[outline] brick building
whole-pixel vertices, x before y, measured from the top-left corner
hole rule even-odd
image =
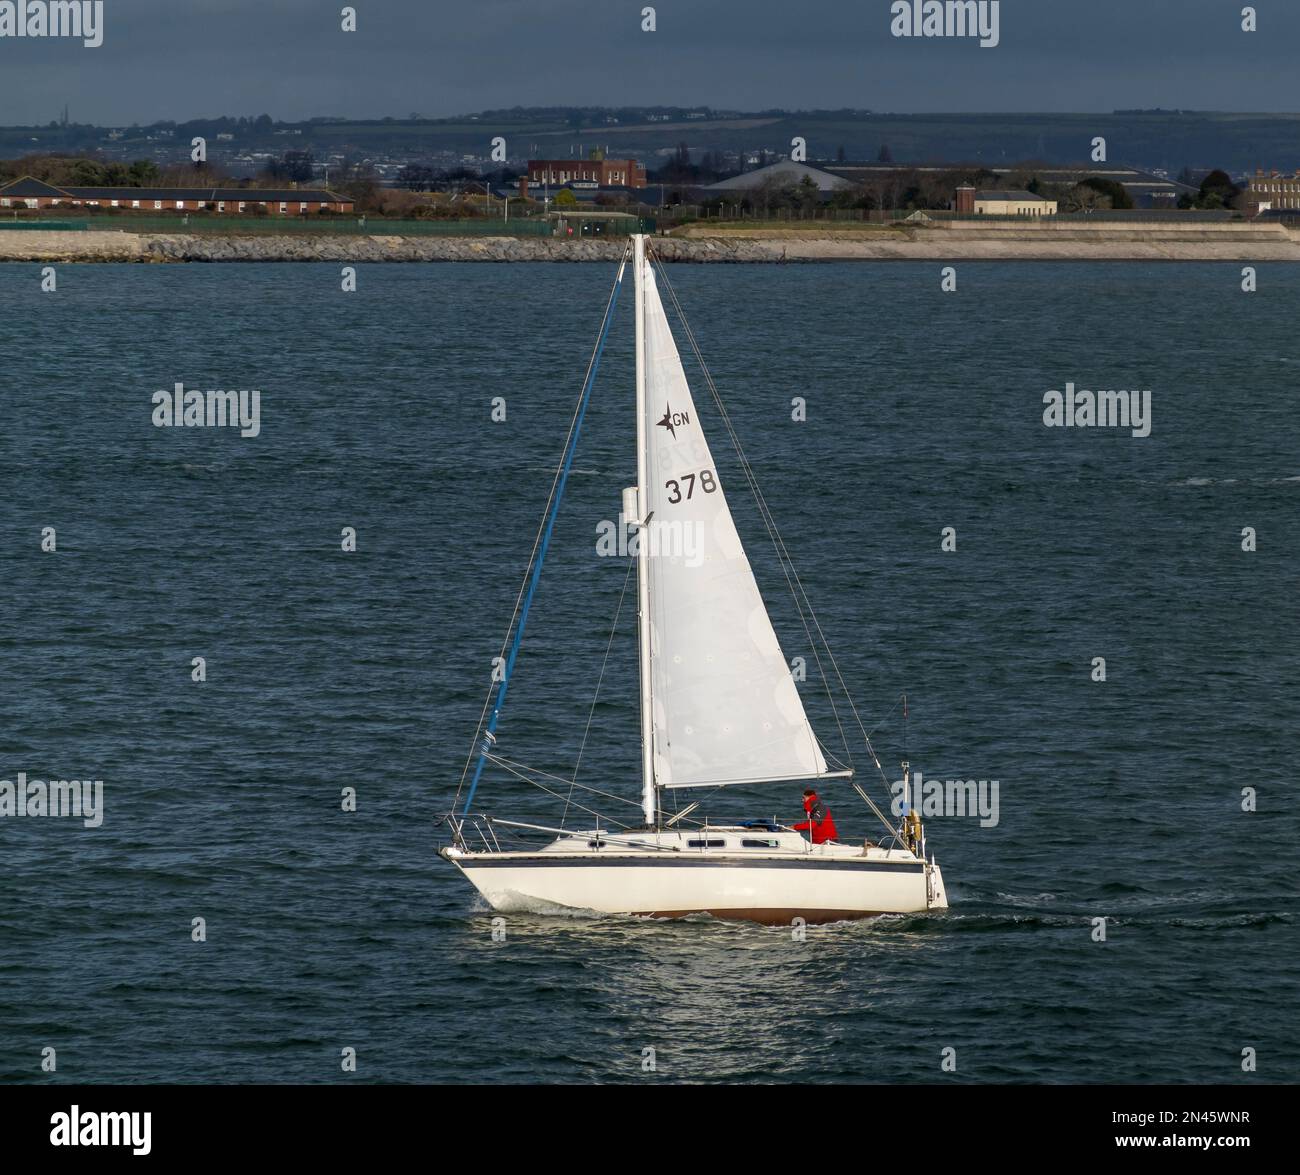
[[[58,187],[27,176],[0,187],[0,208],[115,208],[145,211],[196,211],[208,208],[220,213],[247,212],[258,206],[264,207],[268,213],[294,215],[327,209],[334,212],[353,212],[354,205],[351,199],[323,189],[298,188],[286,189],[220,188]]]
[[[1244,200],[1249,211],[1256,215],[1262,211],[1275,211],[1300,209],[1300,172],[1287,176],[1275,171],[1267,173],[1258,168],[1254,175],[1248,178]]]
[[[527,184],[558,186],[569,183],[594,183],[602,187],[644,188],[647,184],[645,167],[634,159],[605,159],[602,152],[595,151],[589,159],[545,160],[528,160]]]

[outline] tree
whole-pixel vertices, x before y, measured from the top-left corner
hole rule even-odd
[[[405,217],[413,216],[420,205],[427,203],[427,198],[418,195],[413,192],[393,189],[381,189],[378,195],[378,211],[386,216]]]
[[[103,182],[104,186],[130,186],[130,172],[127,164],[117,161],[111,161],[104,165],[104,177]]]
[[[336,177],[331,183],[331,188],[338,193],[346,196],[352,200],[357,211],[371,211],[378,207],[380,190],[379,177],[368,160],[359,162],[345,159],[337,170]]]
[[[275,182],[285,182],[302,183],[311,181],[314,174],[313,157],[309,151],[293,150],[285,153],[281,160],[270,160],[262,170],[263,178]]]
[[[1196,202],[1197,207],[1207,209],[1230,208],[1235,207],[1241,194],[1241,190],[1224,171],[1217,169],[1208,174],[1200,185],[1199,196]]]
[[[130,185],[138,187],[149,186],[158,180],[160,173],[158,166],[151,160],[136,160],[129,165]]]
[[[190,187],[194,186],[209,187],[234,186],[234,183],[224,169],[215,166],[207,162],[195,162],[193,163],[174,163],[163,169],[159,186],[172,187]]]
[[[1109,199],[1094,185],[1087,183],[1081,183],[1068,188],[1059,198],[1059,205],[1065,212],[1086,212],[1109,207]]]
[[[856,185],[849,188],[834,189],[829,198],[829,206],[839,209],[869,209],[875,206],[869,190],[865,185]]]
[[[820,200],[820,190],[811,176],[805,175],[801,180],[796,190],[795,198],[799,207],[806,211],[810,211],[816,207]]]
[[[730,173],[726,158],[722,151],[706,151],[702,156],[699,164],[693,168],[694,178],[697,183],[707,183],[715,181]]]
[[[797,186],[787,178],[780,175],[770,175],[754,191],[755,202],[766,211],[767,210],[792,207],[798,200]]]
[[[422,164],[408,164],[401,169],[396,178],[398,186],[416,192],[421,192],[433,190],[435,179],[435,174],[432,167]]]
[[[552,202],[554,206],[566,208],[574,207],[579,203],[572,189],[564,188],[557,193]]]
[[[68,183],[74,186],[90,187],[102,185],[103,177],[103,170],[98,162],[87,159],[76,159],[71,165]]]
[[[656,182],[667,184],[690,184],[696,181],[701,168],[691,163],[689,146],[684,142],[680,142],[668,163],[654,173],[653,178]]]
[[[900,172],[895,170],[887,173],[877,181],[879,194],[878,205],[883,210],[896,211],[904,207],[903,200],[904,193],[907,189],[906,177]]]
[[[1118,182],[1111,180],[1094,177],[1089,177],[1084,183],[1109,199],[1109,206],[1114,209],[1133,209],[1135,205],[1127,190]]]

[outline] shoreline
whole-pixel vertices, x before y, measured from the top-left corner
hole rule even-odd
[[[654,238],[654,247],[664,261],[679,263],[768,264],[843,261],[1202,261],[1241,262],[1300,261],[1300,232],[1276,223],[1229,222],[1214,226],[1165,224],[1147,226],[1076,222],[991,224],[966,221],[935,227],[893,227],[873,230],[764,228],[718,231],[710,235],[698,225],[680,235]],[[625,239],[581,240],[528,237],[407,237],[378,234],[337,236],[140,233],[119,230],[0,232],[0,262],[129,263],[321,262],[342,263],[486,262],[615,263],[622,256]]]

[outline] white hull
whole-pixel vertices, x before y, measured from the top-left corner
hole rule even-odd
[[[700,913],[770,924],[789,924],[797,917],[814,924],[891,913],[915,913],[947,907],[941,872],[909,852],[843,845],[809,846],[797,833],[760,834],[772,847],[742,850],[744,831],[728,829],[708,833],[736,849],[686,849],[690,839],[700,844],[700,834],[646,833],[607,838],[599,849],[587,847],[591,833],[565,838],[536,852],[470,852],[454,848],[442,850],[496,911],[543,912],[552,907],[668,918]]]

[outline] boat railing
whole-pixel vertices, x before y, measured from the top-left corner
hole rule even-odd
[[[467,816],[459,824],[459,846],[471,852],[483,851],[492,853],[537,851],[538,838],[527,834],[533,832],[548,833],[563,836],[579,835],[564,830],[503,819],[483,814]]]
[[[663,852],[680,852],[680,846],[663,845],[647,839],[633,839],[637,834],[634,830],[626,829],[612,830],[597,828],[592,833],[580,832],[567,829],[508,820],[498,819],[493,823],[507,827],[547,833],[566,839],[583,839],[591,835],[595,847],[606,847],[617,848],[624,847]]]
[[[481,846],[482,850],[488,852],[502,852],[501,847],[490,818],[483,816],[474,815],[463,818],[458,824],[458,838],[464,848],[475,851]]]

